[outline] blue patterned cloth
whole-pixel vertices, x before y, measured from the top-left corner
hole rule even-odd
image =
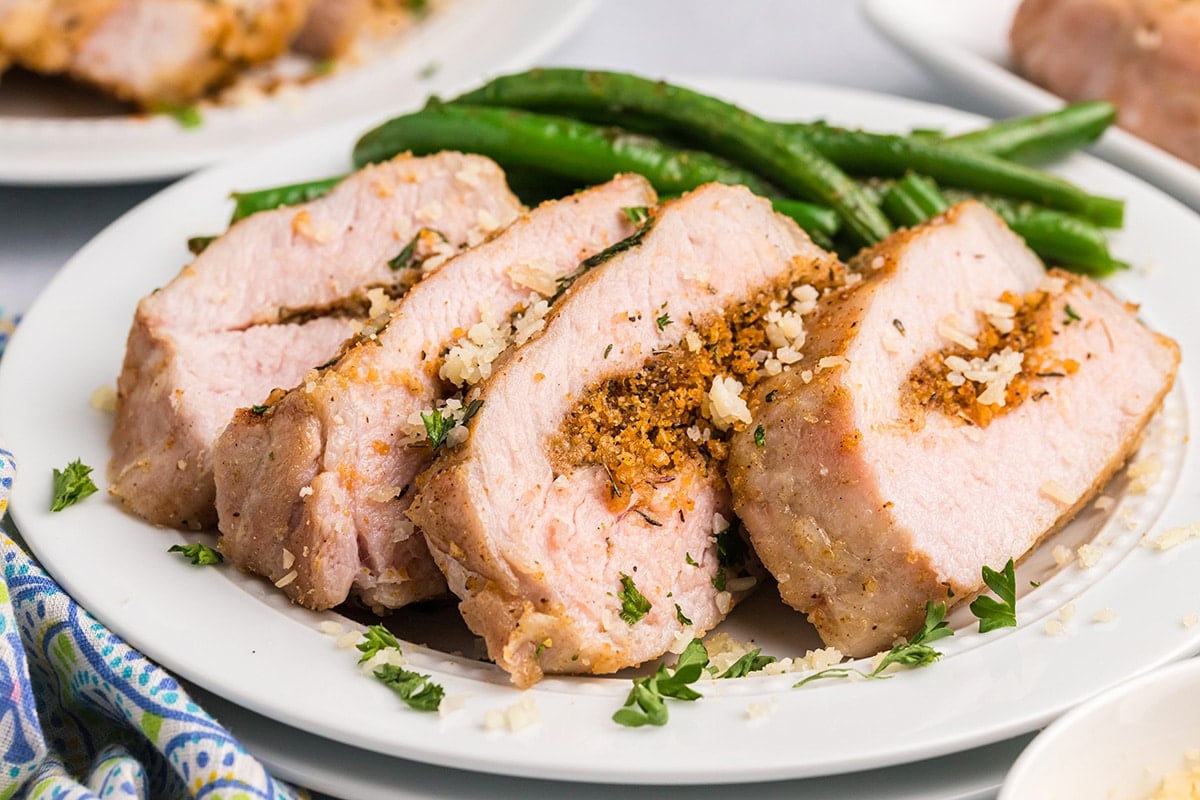
[[[12,538],[0,531],[0,555],[4,580],[0,584],[0,800],[147,800],[151,798],[219,798],[223,800],[295,800],[308,795],[276,780],[224,728],[195,703],[171,675],[130,647],[73,601]],[[13,455],[0,446],[0,518],[4,514],[17,467]]]

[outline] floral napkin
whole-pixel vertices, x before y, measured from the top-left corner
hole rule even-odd
[[[194,702],[174,678],[110,632],[68,596],[9,535],[0,530],[0,558],[4,579],[0,584],[0,799],[61,800],[145,800],[163,798],[220,798],[224,800],[295,800],[308,795],[272,778],[232,735]],[[0,518],[5,513],[17,466],[12,454],[0,446]]]

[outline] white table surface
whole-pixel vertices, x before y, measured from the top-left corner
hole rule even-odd
[[[653,75],[716,75],[781,79],[855,87],[983,111],[968,98],[951,93],[913,65],[869,27],[854,1],[840,0],[599,0],[596,10],[580,29],[541,60],[547,64],[613,68]],[[42,288],[74,252],[112,220],[167,184],[154,183],[103,187],[54,187],[0,186],[0,311],[10,315],[28,308]],[[455,797],[454,789],[443,785],[438,797]],[[477,781],[463,796],[479,797]]]

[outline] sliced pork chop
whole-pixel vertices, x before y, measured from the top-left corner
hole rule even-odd
[[[1192,163],[1200,166],[1200,6],[1189,0],[1024,0],[1016,10],[1010,33],[1012,54],[1021,73],[1069,101],[1106,99],[1117,105],[1119,125]]]
[[[970,202],[923,227],[899,233],[856,261],[867,278],[829,307],[812,332],[804,367],[761,384],[750,404],[765,433],[763,447],[745,435],[734,436],[728,470],[737,508],[757,553],[777,580],[783,600],[807,614],[826,643],[854,656],[868,656],[920,628],[926,602],[967,598],[982,588],[981,567],[1002,568],[1009,558],[1019,559],[1049,532],[1064,523],[1121,465],[1172,383],[1179,353],[1173,342],[1144,328],[1127,306],[1090,280],[1055,272],[1048,279],[1035,256],[985,208]]]
[[[497,165],[483,157],[446,153],[425,158],[404,157],[354,173],[325,197],[303,205],[259,213],[233,225],[166,286],[138,303],[118,387],[118,414],[111,440],[110,491],[135,513],[159,524],[196,528],[216,523],[210,448],[237,408],[260,402],[274,387],[291,387],[337,351],[341,342],[359,327],[352,306],[338,319],[313,319],[361,297],[371,287],[394,287],[400,274],[388,264],[426,227],[436,226],[449,249],[479,241],[498,226],[512,220],[521,209]]]
[[[411,418],[454,390],[440,373],[444,355],[468,331],[477,342],[497,338],[495,326],[523,307],[555,293],[558,279],[573,271],[579,263],[634,231],[624,208],[654,205],[654,192],[641,176],[622,176],[605,185],[535,208],[492,239],[444,263],[409,292],[378,331],[344,353],[335,365],[314,374],[261,415],[240,411],[217,444],[215,462],[222,551],[238,565],[276,581],[294,601],[313,608],[327,608],[343,602],[351,592],[379,612],[445,593],[445,581],[404,513],[415,492],[409,485],[432,456],[428,444],[406,438]],[[462,367],[459,347],[446,362]]]
[[[835,262],[765,201],[742,188],[709,185],[657,209],[650,225],[577,280],[554,306],[544,331],[509,354],[483,387],[467,441],[442,455],[425,475],[409,515],[425,535],[471,630],[485,638],[490,656],[524,688],[549,673],[607,673],[657,657],[678,640],[713,628],[755,579],[732,571],[747,568],[735,534],[723,530],[730,515],[729,494],[717,469],[706,464],[706,436],[699,433],[704,396],[677,390],[676,383],[702,378],[704,387],[722,377],[706,355],[726,345],[716,331],[729,310],[834,268]]]

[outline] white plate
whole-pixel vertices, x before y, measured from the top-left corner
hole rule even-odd
[[[1018,0],[863,0],[866,15],[880,31],[930,71],[932,75],[975,97],[997,114],[1021,114],[1050,110],[1061,106],[1063,101],[1015,73],[1007,45],[1008,31]],[[1157,185],[1195,208],[1200,210],[1200,169],[1123,130],[1110,130],[1094,148],[1094,152]]]
[[[1179,339],[1186,357],[1180,383],[1145,444],[1160,457],[1165,475],[1146,494],[1123,497],[1111,520],[1091,510],[1049,544],[1076,542],[1095,533],[1105,556],[1095,568],[1055,570],[1047,545],[1022,565],[1020,584],[1043,582],[1020,602],[1021,627],[979,636],[961,613],[953,619],[959,634],[939,644],[946,657],[934,666],[874,682],[822,682],[793,691],[794,676],[755,677],[703,686],[703,701],[671,704],[672,723],[661,729],[625,729],[609,720],[628,690],[629,681],[613,678],[553,678],[530,690],[543,721],[534,728],[508,735],[483,729],[485,712],[515,704],[520,696],[493,665],[409,645],[410,660],[443,684],[450,695],[468,695],[465,708],[443,718],[406,710],[382,685],[357,673],[354,656],[317,631],[318,621],[335,617],[294,608],[271,586],[227,568],[196,569],[164,551],[189,537],[134,521],[101,494],[58,514],[48,514],[52,470],[78,457],[99,468],[107,462],[110,418],[88,406],[94,388],[112,384],[120,368],[127,328],[137,299],[168,280],[186,261],[185,238],[219,229],[228,214],[227,192],[345,171],[352,140],[363,126],[350,124],[283,144],[269,152],[200,173],[165,190],[114,223],[65,266],[30,311],[0,363],[0,424],[23,470],[11,497],[14,517],[36,555],[73,596],[140,650],[199,685],[269,718],[364,749],[459,768],[526,776],[610,783],[711,783],[804,777],[875,768],[960,751],[1031,731],[1071,706],[1122,679],[1200,648],[1200,627],[1186,628],[1181,620],[1200,609],[1193,578],[1200,573],[1200,545],[1159,553],[1137,546],[1141,532],[1193,522],[1200,514],[1197,494],[1173,489],[1200,485],[1195,459],[1184,459],[1184,436],[1200,442],[1200,433],[1184,412],[1183,396],[1198,397],[1200,338],[1193,307],[1200,279],[1191,262],[1200,248],[1200,219],[1153,188],[1093,158],[1072,158],[1062,169],[1087,187],[1128,198],[1128,229],[1117,241],[1118,255],[1149,268],[1118,276],[1113,289],[1139,303],[1148,322]],[[916,125],[961,128],[977,120],[954,110],[869,94],[787,84],[705,81],[703,87],[775,116],[814,117],[878,128]],[[739,636],[754,635],[773,656],[797,656],[814,643],[808,624],[763,593],[734,615],[728,626]],[[1070,601],[1079,609],[1065,636],[1047,636],[1044,622]],[[412,641],[431,641],[441,633],[408,613]],[[1101,626],[1090,619],[1103,606],[1116,609],[1120,619]],[[748,721],[748,704],[766,704],[772,712],[763,720]]]
[[[62,86],[48,92],[45,82],[0,80],[0,183],[69,185],[138,181],[173,177],[320,126],[370,114],[383,118],[423,100],[430,93],[451,92],[490,74],[523,68],[554,47],[584,20],[597,0],[451,0],[417,27],[394,52],[250,107],[206,109],[201,126],[187,130],[167,115],[114,115],[110,109]]]
[[[352,800],[524,800],[541,797],[569,797],[573,800],[662,800],[667,796],[663,786],[563,783],[493,775],[436,767],[345,746],[283,725],[192,687],[192,697],[235,734],[241,743],[270,770],[273,776],[321,793]],[[752,791],[756,800],[802,800],[860,798],[879,800],[991,800],[1004,779],[1008,768],[1033,738],[1027,735],[927,762],[843,775],[755,784]],[[685,789],[688,800],[728,800],[731,788],[725,785],[700,785]]]

